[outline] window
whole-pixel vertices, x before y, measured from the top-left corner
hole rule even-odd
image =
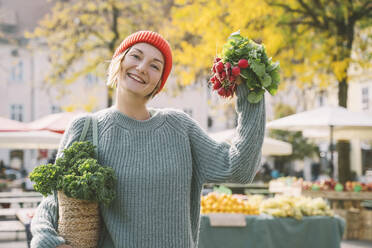
[[[368,170],[372,170],[372,149],[363,149],[363,148],[361,149],[362,155],[362,170],[363,174]]]
[[[319,92],[318,101],[319,107],[321,107],[325,105],[325,98],[324,91],[320,91],[322,92]]]
[[[237,120],[238,116],[233,106],[231,105],[229,105],[227,109],[225,111],[225,117],[226,119],[225,128],[229,129],[234,128],[237,126]]]
[[[10,70],[10,82],[20,83],[23,82],[23,62],[21,61],[19,61],[16,65],[12,66]]]
[[[52,105],[51,107],[51,111],[52,115],[54,113],[60,113],[61,112],[61,108],[60,107],[56,105]]]
[[[211,116],[208,116],[207,122],[208,128],[211,128],[213,125],[213,120]]]
[[[364,87],[363,89],[362,87],[362,110],[368,110],[369,108],[369,91],[368,87]]]
[[[89,85],[96,84],[98,82],[98,78],[97,76],[92,74],[93,73],[88,73],[85,77],[86,84]]]
[[[23,119],[23,105],[17,104],[12,104],[10,108],[12,109],[10,109],[11,119],[14,120],[21,121],[22,123]]]
[[[193,110],[190,108],[186,108],[182,110],[191,117],[193,116]]]

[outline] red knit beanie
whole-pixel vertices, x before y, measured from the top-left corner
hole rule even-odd
[[[142,42],[150,44],[157,48],[164,56],[165,62],[162,76],[162,80],[161,84],[157,93],[161,91],[164,86],[167,79],[171,71],[172,65],[172,53],[171,48],[169,44],[160,34],[150,31],[139,31],[132,34],[125,38],[116,50],[113,56],[113,59],[119,55],[127,49],[137,43],[141,43]]]

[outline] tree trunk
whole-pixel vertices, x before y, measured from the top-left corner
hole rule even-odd
[[[338,98],[338,102],[339,106],[345,107],[345,108],[347,107],[348,89],[347,79],[345,78],[344,77],[340,83],[339,81]]]
[[[349,141],[340,141],[337,143],[338,159],[338,178],[339,182],[344,183],[349,180],[351,180],[350,160],[350,145]]]
[[[350,160],[350,142],[348,141],[338,141],[336,146],[338,154],[338,178],[341,183],[343,183],[351,179]],[[339,83],[339,89],[338,96],[339,106],[345,107],[346,109],[347,105],[347,98],[348,88],[347,79],[345,78],[340,82]]]
[[[117,41],[118,41],[120,37],[118,27],[118,20],[120,16],[120,12],[118,8],[117,8],[115,4],[112,4],[112,25],[111,30],[114,34],[114,36],[109,44],[109,46],[108,47],[111,52],[113,55],[116,49]],[[109,87],[108,86],[107,97],[107,107],[111,107],[113,103],[113,92],[114,92],[113,88]]]
[[[108,87],[107,94],[107,107],[111,107],[113,104],[113,90],[110,86],[106,86]]]

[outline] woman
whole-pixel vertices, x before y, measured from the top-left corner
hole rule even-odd
[[[148,31],[139,31],[126,38],[115,52],[109,69],[108,84],[117,87],[115,105],[93,114],[98,121],[98,159],[100,163],[112,167],[118,178],[117,197],[109,207],[99,206],[105,228],[100,237],[100,247],[136,247],[140,248],[151,247],[197,247],[200,207],[200,196],[203,183],[220,183],[225,182],[248,183],[253,179],[260,161],[265,124],[264,100],[257,104],[251,104],[246,100],[247,88],[245,84],[238,85],[237,91],[238,133],[232,145],[216,142],[207,136],[197,123],[186,114],[178,110],[146,108],[146,103],[163,88],[172,67],[172,57],[170,45],[159,34]],[[41,203],[33,220],[31,229],[33,234],[32,247],[68,247],[55,231],[54,214],[56,204],[53,197],[48,197]],[[85,118],[81,117],[73,121],[65,134],[58,153],[79,138]],[[87,140],[93,139],[91,132]]]

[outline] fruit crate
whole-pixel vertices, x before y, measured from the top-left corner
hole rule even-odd
[[[320,191],[311,191],[305,190],[307,191],[302,191],[302,194],[307,196],[316,197],[321,197],[329,199],[342,200],[372,200],[372,192],[353,192],[341,191],[343,192],[333,191],[329,190],[329,191],[324,190]]]
[[[362,210],[361,213],[361,224],[360,237],[358,237],[362,240],[365,240],[372,241],[372,210]]]
[[[361,213],[360,215],[361,211],[358,209],[351,209],[347,210],[343,209],[333,209],[334,213],[345,219],[346,223],[346,225],[343,236],[343,239],[348,240],[359,240],[360,238],[360,229],[362,224]]]

